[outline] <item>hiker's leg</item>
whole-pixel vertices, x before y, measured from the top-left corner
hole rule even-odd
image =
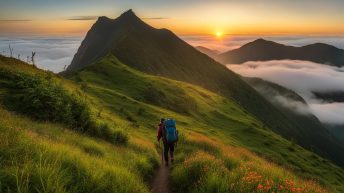
[[[171,143],[170,146],[170,152],[171,160],[173,163],[174,159],[174,151],[175,143]]]
[[[168,162],[168,157],[169,147],[168,143],[164,143],[164,158],[165,162]]]

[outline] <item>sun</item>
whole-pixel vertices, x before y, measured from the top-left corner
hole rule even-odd
[[[220,38],[221,36],[222,38],[223,33],[219,31],[218,31],[215,33],[216,37]]]

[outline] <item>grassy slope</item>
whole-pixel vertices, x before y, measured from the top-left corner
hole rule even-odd
[[[8,111],[0,104],[0,192],[97,192],[101,193],[108,192],[149,192],[148,181],[158,163],[158,155],[154,149],[154,145],[144,133],[142,137],[132,138],[126,146],[116,146],[98,138],[93,138],[71,130],[66,125],[35,121]],[[48,73],[13,59],[5,58],[0,56],[0,67],[1,69],[10,67],[14,72],[24,71],[35,76],[43,76]],[[67,90],[75,90],[77,86],[68,81],[54,76],[55,81],[61,82]],[[129,133],[131,128],[126,121],[113,115],[111,117],[117,121],[116,127],[120,127],[127,128]],[[8,90],[2,86],[0,102],[4,102],[3,97]],[[104,119],[99,116],[98,119]],[[1,77],[0,81],[4,81]]]
[[[200,52],[182,40],[172,32],[166,29],[156,29],[145,23],[130,10],[113,20],[105,17],[100,17],[87,34],[67,71],[67,72],[76,71],[111,53],[124,63],[129,66],[142,72],[157,76],[161,76],[185,82],[196,85],[233,100],[264,123],[272,130],[302,146],[332,160],[340,166],[344,165],[344,149],[333,141],[325,129],[319,129],[320,137],[310,132],[303,132],[306,128],[282,113],[242,80],[239,76]]]
[[[220,139],[222,143],[235,146],[245,147],[262,156],[296,172],[302,176],[311,178],[316,176],[325,184],[331,184],[335,187],[341,187],[343,177],[341,173],[342,169],[337,167],[328,161],[288,141],[272,132],[261,123],[246,112],[242,108],[232,101],[201,88],[188,84],[159,77],[147,75],[137,71],[121,63],[114,56],[109,56],[98,63],[88,67],[82,71],[73,75],[73,79],[83,85],[85,91],[93,96],[102,100],[100,106],[104,105],[113,112],[117,114],[122,114],[123,118],[132,121],[134,125],[144,126],[150,128],[154,131],[154,125],[160,117],[174,117],[178,120],[180,128],[185,131],[192,131],[197,132],[209,137]],[[178,106],[181,101],[182,105]],[[161,106],[166,108],[158,108]],[[147,93],[150,93],[147,98]]]
[[[158,155],[153,143],[155,136],[155,124],[160,117],[175,117],[178,121],[178,127],[183,135],[177,150],[177,162],[172,177],[177,192],[184,190],[185,184],[194,184],[186,191],[191,192],[225,192],[229,189],[233,192],[251,191],[268,192],[283,187],[286,193],[294,188],[304,188],[311,192],[323,192],[323,189],[316,184],[302,180],[299,176],[316,178],[329,189],[343,191],[343,170],[314,154],[290,142],[275,134],[247,113],[242,108],[231,101],[198,87],[183,83],[140,73],[119,62],[116,58],[109,56],[100,62],[71,77],[87,93],[92,109],[99,119],[117,127],[125,128],[131,135],[128,146],[116,146],[99,139],[86,136],[67,129],[63,125],[45,122],[37,122],[8,111],[0,106],[0,188],[1,192],[67,192],[148,192],[148,180],[157,163]],[[13,70],[29,71],[38,76],[47,73],[12,59],[0,58],[0,67],[10,66]],[[77,86],[69,81],[54,77],[70,90],[74,90]],[[265,159],[272,160],[284,167],[270,163]],[[198,181],[202,182],[203,186],[194,186]],[[275,182],[271,187],[266,181]],[[205,167],[212,162],[212,168]],[[6,91],[2,88],[0,96]],[[260,157],[251,152],[257,153]],[[190,173],[193,178],[189,178]]]

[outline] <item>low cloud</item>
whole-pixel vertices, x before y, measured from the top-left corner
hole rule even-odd
[[[309,110],[323,122],[331,124],[344,124],[344,103],[332,103],[318,99],[313,95],[313,91],[326,93],[329,92],[344,92],[344,68],[340,68],[306,61],[290,60],[275,60],[277,61],[255,62],[251,61],[240,65],[234,64],[233,65],[229,64],[227,67],[237,73],[249,77],[258,77],[268,81],[273,82],[295,91],[305,99],[309,105]],[[287,106],[288,105],[294,106],[290,101],[285,101]],[[283,103],[283,99],[279,101]]]
[[[24,19],[0,19],[0,22],[8,22],[6,23],[15,22],[27,22],[32,21],[34,20]]]
[[[281,93],[276,90],[266,86],[254,86],[255,89],[273,103],[276,104],[277,104],[283,107],[296,112],[297,113],[304,115],[310,114],[311,112],[309,108],[309,106],[302,101],[297,100],[292,96],[291,96],[287,93]]]
[[[284,107],[294,111],[300,114],[306,115],[311,113],[309,107],[305,104],[299,101],[294,100],[290,98],[286,97],[282,95],[276,95],[272,100],[276,101],[279,104]]]
[[[336,125],[343,125],[344,123],[344,103],[314,103],[310,105],[311,111],[319,118],[321,122]]]
[[[31,52],[36,52],[36,64],[40,69],[50,70],[54,72],[61,72],[67,64],[69,65],[81,42],[81,37],[27,37],[23,38],[15,37],[17,38],[9,37],[0,37],[0,54],[9,56],[10,54],[8,46],[10,45],[13,49],[13,57],[17,58],[20,53],[20,60],[26,61],[27,57],[31,55]]]

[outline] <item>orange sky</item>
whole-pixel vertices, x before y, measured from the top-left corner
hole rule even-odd
[[[171,1],[166,1],[148,0],[144,2],[138,0],[126,1],[120,1],[100,0],[98,4],[94,1],[88,0],[79,1],[79,0],[70,1],[64,0],[54,1],[32,0],[32,5],[23,0],[4,0],[4,2],[0,2],[0,33],[43,34],[67,34],[84,35],[96,20],[69,20],[67,19],[78,17],[92,17],[104,15],[113,18],[117,17],[124,11],[130,8],[134,10],[139,17],[144,18],[146,22],[157,28],[167,28],[180,35],[189,34],[214,34],[218,32],[225,34],[238,34],[245,35],[268,34],[312,34],[317,35],[321,34],[344,35],[344,15],[341,8],[344,7],[344,1],[336,0],[320,1],[322,0],[301,0],[297,1],[269,0],[246,0],[234,1],[214,0],[210,1],[204,0],[193,0],[185,1],[179,0]],[[31,21],[3,21],[6,20],[24,20],[33,20]]]

